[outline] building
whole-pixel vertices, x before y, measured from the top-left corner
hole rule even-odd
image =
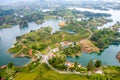
[[[56,53],[54,52],[59,52],[59,48],[55,48],[51,51],[53,52]]]
[[[74,63],[69,62],[65,62],[65,64],[67,67],[68,68],[74,68]]]
[[[65,41],[60,43],[61,47],[66,48],[67,48],[71,45],[72,46],[74,46],[74,43],[72,42]]]

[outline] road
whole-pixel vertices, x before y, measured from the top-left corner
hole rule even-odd
[[[51,69],[61,74],[73,74],[86,75],[91,75],[87,73],[82,73],[70,71],[61,71],[53,67],[52,68],[52,64],[51,66],[48,61],[50,57],[50,53],[54,50],[50,50],[52,51],[49,51],[47,55],[42,55],[42,57],[41,62],[45,62]],[[90,29],[86,29],[90,32],[90,36],[89,36],[85,39],[87,40],[91,38],[93,34],[91,30]]]
[[[84,75],[88,75],[88,73],[83,73],[70,71],[62,71],[57,69],[53,67],[52,68],[52,64],[51,66],[48,61],[49,59],[50,54],[52,51],[51,49],[50,53],[49,51],[47,55],[42,55],[42,59],[41,62],[45,62],[51,69],[61,74],[75,74]]]
[[[86,38],[86,40],[90,39],[92,37],[93,33],[90,29],[85,29],[88,30],[90,32],[90,36]]]

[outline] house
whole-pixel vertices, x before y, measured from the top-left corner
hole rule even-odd
[[[35,54],[35,57],[36,55],[39,60],[42,56],[41,54],[40,54]]]
[[[56,53],[54,52],[59,52],[59,48],[55,48],[51,51],[53,52]]]
[[[67,48],[71,45],[74,46],[74,43],[72,42],[65,41],[60,43],[61,47]]]
[[[34,62],[36,62],[38,60],[37,57],[33,57],[32,60]]]
[[[25,55],[26,54],[22,53],[18,56],[21,57],[25,57]]]
[[[32,52],[34,51],[31,49],[28,51],[29,56],[32,56],[34,54]]]
[[[62,27],[64,27],[66,25],[65,22],[59,22],[59,26]]]
[[[49,58],[52,58],[56,55],[54,53],[50,53],[49,56]]]
[[[103,74],[103,71],[102,70],[98,70],[94,72],[97,74]]]
[[[74,68],[74,63],[69,62],[65,62],[65,65],[69,68]]]

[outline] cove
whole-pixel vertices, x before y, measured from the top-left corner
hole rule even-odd
[[[116,66],[120,66],[120,64],[116,57],[117,54],[120,50],[120,45],[110,45],[108,48],[104,49],[104,51],[99,54],[97,53],[88,53],[90,54],[86,53],[81,53],[81,56],[79,57],[69,57],[65,58],[68,59],[66,60],[72,62],[76,62],[76,61],[80,64],[84,66],[88,66],[87,65],[90,60],[96,61],[94,60],[101,60],[103,65],[109,65]]]
[[[0,66],[6,65],[7,64],[11,62],[12,62],[16,65],[18,66],[22,66],[30,62],[30,58],[12,58],[12,54],[8,54],[7,51],[16,41],[16,37],[27,33],[31,31],[32,30],[36,30],[42,27],[51,26],[53,28],[53,32],[58,31],[60,27],[59,28],[58,23],[62,20],[58,20],[54,19],[55,20],[46,20],[43,24],[37,25],[36,23],[32,22],[28,23],[29,26],[25,28],[20,29],[19,26],[20,25],[15,25],[11,28],[4,29],[0,29]]]
[[[54,20],[46,20],[43,24],[37,25],[36,23],[32,22],[28,23],[29,26],[25,28],[20,29],[19,26],[20,25],[15,25],[11,28],[4,29],[0,29],[0,66],[2,66],[8,64],[9,62],[13,62],[14,64],[18,66],[22,66],[30,62],[30,59],[28,58],[12,58],[12,54],[8,54],[7,51],[16,41],[16,37],[19,36],[20,36],[29,32],[32,30],[36,30],[42,27],[49,26],[51,26],[53,28],[53,32],[58,31],[60,27],[58,25],[59,21],[60,22],[64,20],[52,19]],[[94,60],[98,59],[101,60],[104,65],[119,66],[120,66],[120,64],[116,58],[116,54],[120,51],[120,45],[116,46],[117,45],[110,45],[109,47],[104,50],[101,54],[102,55],[98,55],[94,53],[92,54],[90,54],[82,53],[81,57],[76,58],[70,57],[66,57],[67,61],[73,62],[77,61],[78,63],[84,65],[82,66],[86,66],[89,60]],[[118,21],[120,21],[120,15],[120,11],[116,11],[112,10],[106,11],[103,12],[99,10],[100,11],[96,11],[97,12],[106,13],[110,13],[112,16],[109,18],[113,19],[113,22],[108,23],[102,26],[104,27],[101,28],[108,27],[113,25]],[[93,11],[95,12],[95,10],[91,10]]]

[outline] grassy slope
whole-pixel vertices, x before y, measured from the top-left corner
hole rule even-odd
[[[37,75],[37,73],[22,73],[18,75],[15,79],[16,80],[34,80]]]
[[[26,73],[21,73],[16,76],[14,80],[87,80],[89,79],[85,78],[85,76],[76,75],[70,74],[60,74],[52,70],[45,64],[41,64],[39,67],[32,72]]]

